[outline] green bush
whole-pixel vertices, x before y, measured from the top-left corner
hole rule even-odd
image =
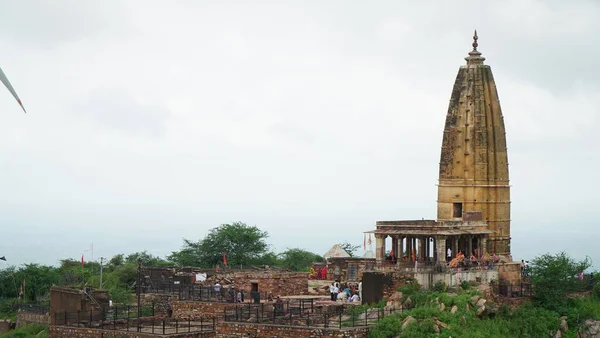
[[[469,282],[465,280],[464,280],[462,281],[461,281],[460,285],[461,289],[466,290],[468,290],[471,286]]]
[[[0,334],[0,338],[27,338],[31,337],[42,338],[48,338],[48,326],[43,325],[39,324],[29,324],[21,327],[15,330],[13,330],[3,334]]]
[[[446,292],[448,288],[448,285],[444,282],[440,280],[433,285],[432,289],[433,291],[442,292]]]

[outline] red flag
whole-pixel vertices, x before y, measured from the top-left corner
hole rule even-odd
[[[366,249],[366,234],[363,234],[363,247],[365,251]]]
[[[226,254],[224,251],[223,256],[223,265],[226,266],[227,266],[227,261]]]
[[[81,260],[81,264],[83,268],[84,266],[84,256],[82,253]]]

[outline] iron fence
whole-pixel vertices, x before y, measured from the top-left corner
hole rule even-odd
[[[153,308],[148,307],[140,308],[138,313],[138,308],[134,306],[129,306],[120,309],[113,308],[108,311],[97,310],[91,309],[87,311],[67,312],[60,312],[54,313],[54,325],[59,326],[86,328],[114,331],[126,331],[164,335],[178,333],[196,333],[201,332],[214,331],[216,326],[216,318],[200,318],[183,320],[179,319],[168,318],[161,316],[155,316]]]
[[[19,303],[17,307],[18,312],[25,312],[37,314],[48,315],[50,311],[49,305],[40,303]]]
[[[146,286],[144,290],[146,293],[169,294],[178,296],[179,300],[185,300],[209,302],[237,303],[237,290],[223,287],[218,291],[215,290],[214,286],[209,286],[190,284],[177,284],[166,282],[157,282],[155,281]],[[267,293],[261,292],[253,292],[248,295],[247,293],[243,293],[244,302],[249,301],[258,303],[262,299],[267,299]]]
[[[492,290],[495,294],[500,295],[506,297],[514,298],[521,297],[529,297],[533,296],[532,288],[531,283],[505,284],[501,283],[492,285]]]
[[[373,325],[379,320],[390,314],[397,312],[402,312],[402,308],[376,308],[366,309],[344,304],[339,306],[332,306],[324,308],[320,307],[316,307],[312,301],[304,303],[300,300],[298,301],[286,301],[279,303],[248,304],[229,307],[224,309],[224,321],[228,322],[251,323],[322,328],[366,327]]]

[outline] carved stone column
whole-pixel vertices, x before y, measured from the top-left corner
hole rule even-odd
[[[419,237],[418,241],[419,241],[418,251],[418,255],[419,259],[417,259],[421,262],[424,262],[425,260],[425,245],[426,237]]]
[[[444,263],[445,265],[446,249],[446,236],[436,236],[435,238],[436,244],[437,262]]]
[[[375,234],[376,244],[376,262],[378,265],[382,265],[384,263],[385,259],[385,240],[386,236],[382,234]]]

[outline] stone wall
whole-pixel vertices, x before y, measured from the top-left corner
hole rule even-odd
[[[357,265],[357,271],[356,280],[353,280],[353,282],[359,282],[362,278],[362,276],[368,263],[375,264],[375,259],[364,258],[360,258],[336,257],[332,257],[327,259],[327,275],[326,279],[331,280],[337,280],[343,282],[350,281],[348,273],[348,267],[352,265]]]
[[[196,319],[198,318],[223,317],[225,307],[235,305],[230,303],[217,303],[193,301],[174,301],[171,303],[172,313],[172,318],[177,319]]]
[[[513,285],[521,283],[521,262],[510,262],[508,263],[501,263],[496,265],[498,270],[498,279],[502,281],[508,282],[508,283]]]
[[[461,281],[474,282],[487,283],[498,279],[498,270],[463,270],[465,271],[449,272],[445,273],[427,272],[415,273],[414,276],[423,289],[430,289],[436,282],[442,281],[449,286],[454,287],[460,286]]]
[[[258,292],[262,295],[272,294],[274,296],[281,295],[279,296],[308,295],[308,284],[309,274],[306,272],[290,272],[268,271],[249,271],[247,272],[240,272],[224,273],[212,276],[207,280],[207,284],[218,281],[224,286],[232,282],[236,288],[242,288],[245,294],[248,300],[254,283],[258,288]]]
[[[75,312],[80,311],[99,310],[95,303],[86,296],[81,289],[77,289],[52,286],[50,290],[50,311],[52,324],[54,324],[54,319],[53,314],[59,312]],[[109,296],[107,291],[94,290],[90,290],[91,295],[93,296],[103,309],[107,309],[109,304]]]
[[[215,332],[190,333],[186,333],[163,335],[122,331],[116,331],[81,328],[55,326],[51,326],[49,330],[49,336],[53,338],[159,338],[157,337],[166,338],[215,338]]]
[[[37,323],[47,325],[51,324],[50,323],[50,316],[45,314],[39,314],[27,312],[18,312],[17,314],[16,321],[16,325],[17,327],[21,327],[21,326],[33,323]]]
[[[364,338],[368,337],[368,328],[355,328],[339,330],[340,329],[332,329],[301,327],[296,327],[276,325],[246,324],[244,323],[221,323],[217,328],[216,338],[244,337],[261,338],[278,338],[301,337],[341,338]]]

